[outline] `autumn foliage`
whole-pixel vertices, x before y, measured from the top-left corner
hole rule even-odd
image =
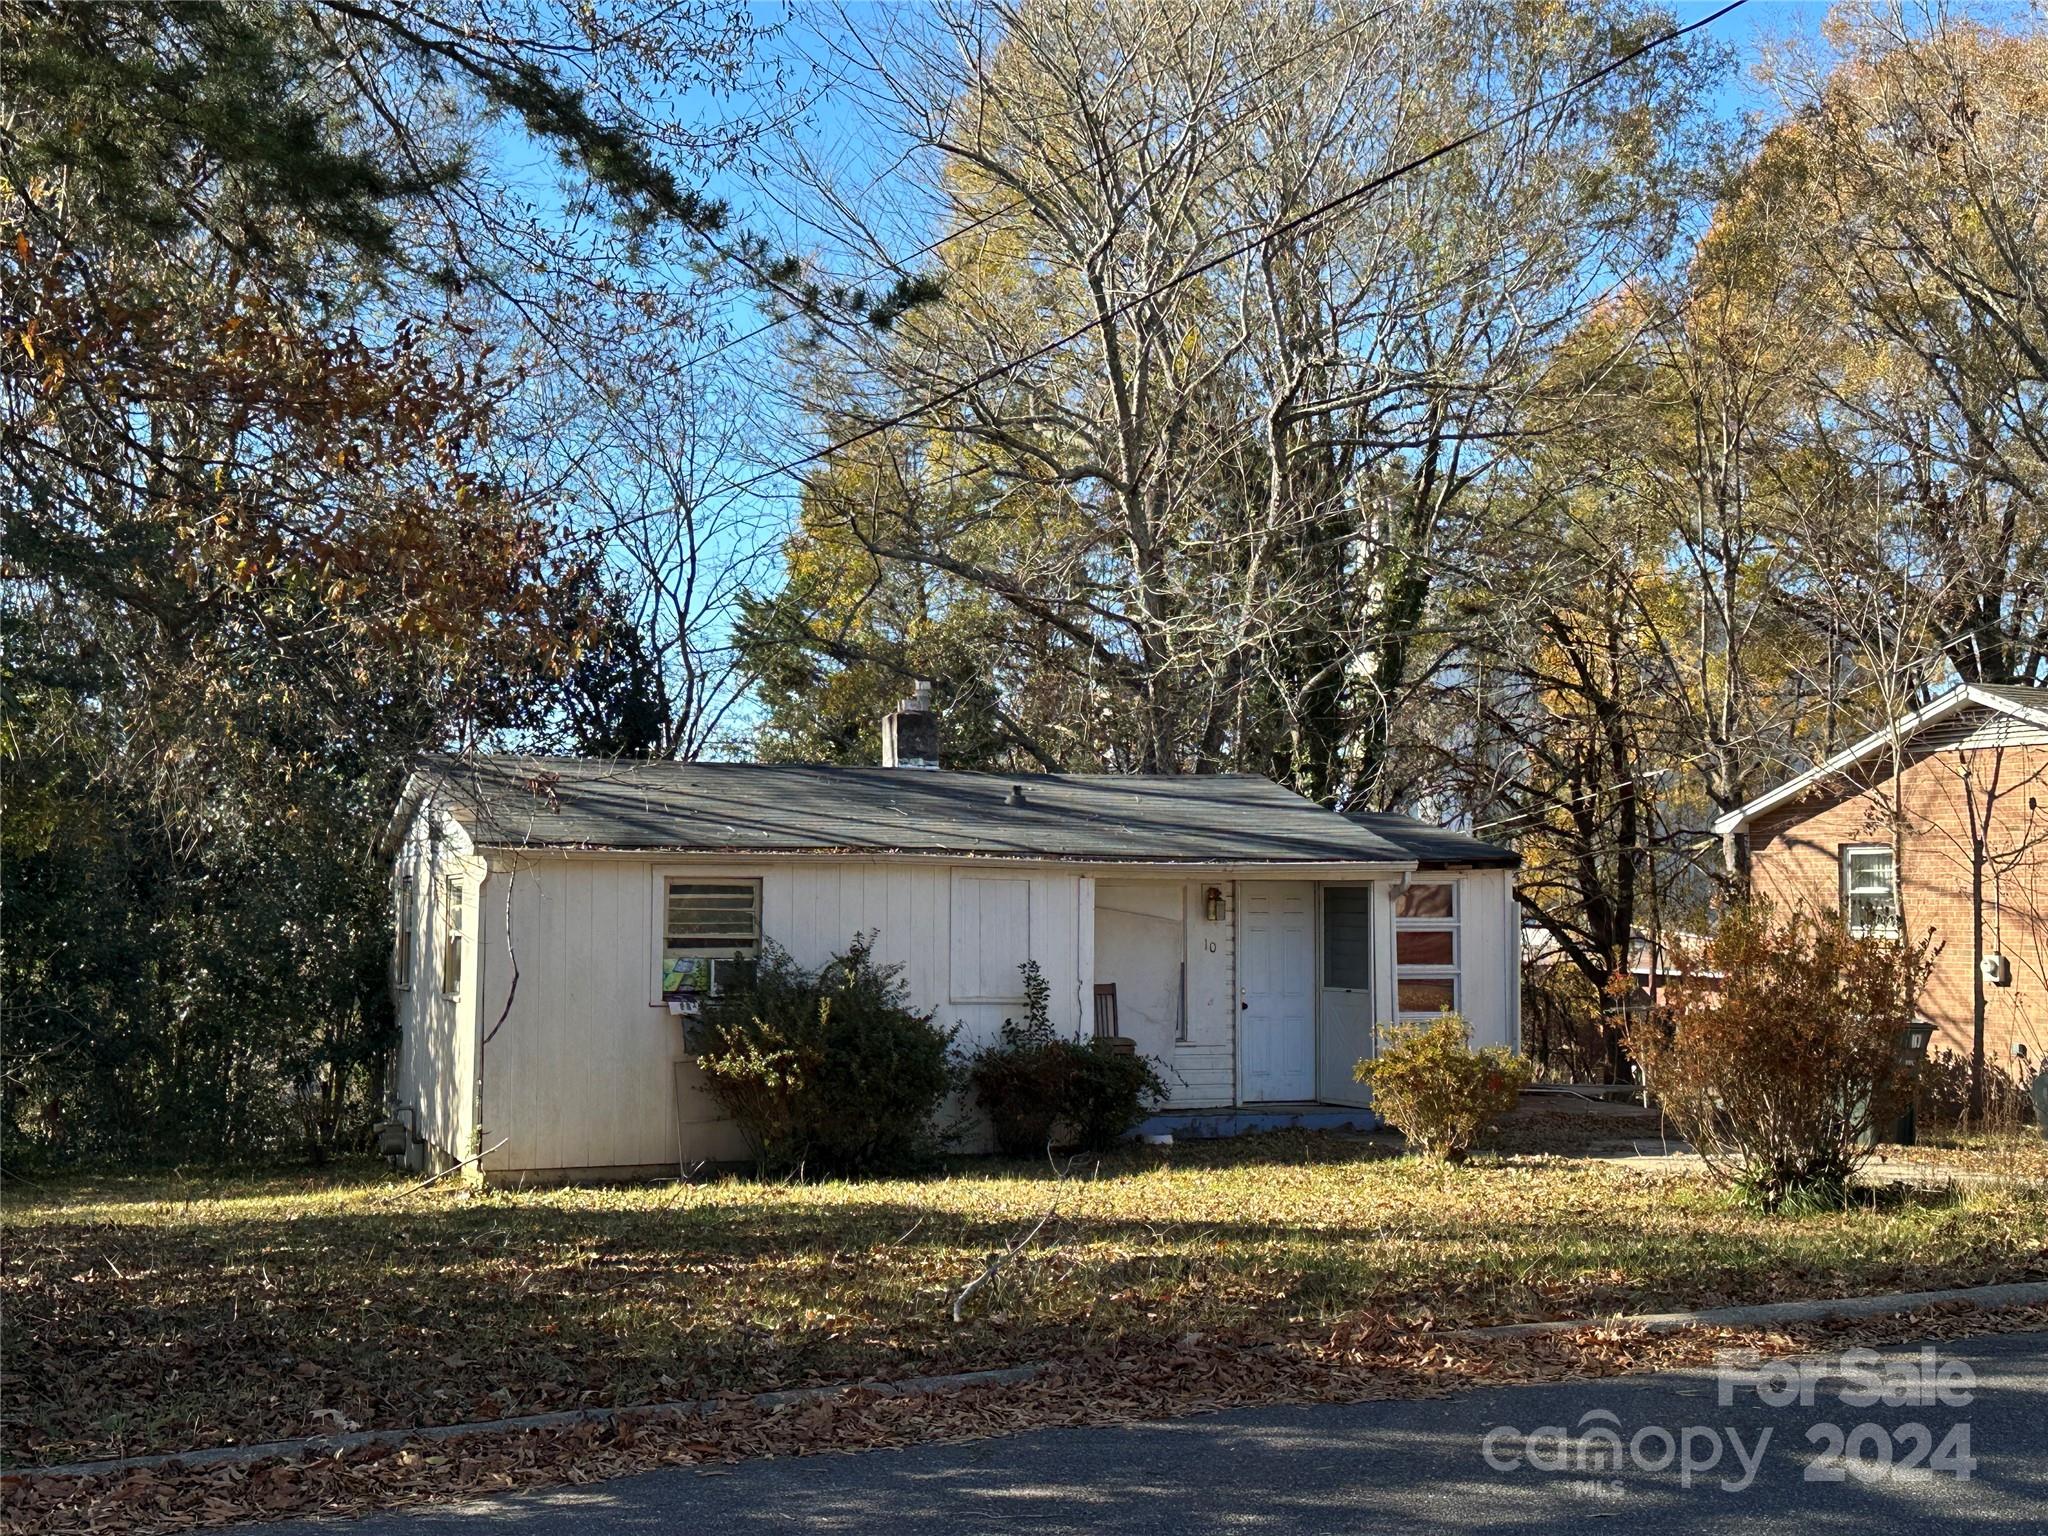
[[[1499,1045],[1472,1049],[1469,1026],[1461,1016],[1447,1012],[1429,1023],[1382,1026],[1379,1055],[1355,1064],[1354,1079],[1372,1087],[1374,1112],[1401,1131],[1412,1147],[1444,1161],[1460,1161],[1491,1122],[1514,1108],[1520,1091],[1533,1077],[1533,1064]]]
[[[1629,1046],[1665,1111],[1720,1175],[1767,1212],[1794,1202],[1837,1203],[1865,1153],[1859,1144],[1895,1082],[1898,1032],[1914,1019],[1913,1001],[1928,969],[1928,945],[1851,936],[1835,914],[1798,910],[1783,914],[1758,905],[1730,911],[1710,939],[1684,956],[1666,1007],[1631,1028]]]

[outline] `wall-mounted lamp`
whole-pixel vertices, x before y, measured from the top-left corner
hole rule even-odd
[[[1213,922],[1221,921],[1224,915],[1224,899],[1221,886],[1210,886],[1205,888],[1203,896],[1203,909],[1206,920]]]

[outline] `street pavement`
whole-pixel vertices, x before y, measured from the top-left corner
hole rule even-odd
[[[268,1536],[437,1536],[489,1532],[525,1536],[744,1536],[787,1531],[892,1536],[975,1533],[1299,1536],[1303,1533],[1648,1531],[1660,1536],[1704,1532],[2014,1536],[2048,1532],[2048,1334],[2025,1334],[1886,1350],[1805,1372],[1728,1373],[1725,1392],[1714,1371],[1486,1390],[1448,1399],[1260,1408],[1157,1424],[1043,1431],[986,1441],[655,1472],[584,1487],[379,1515],[343,1525],[303,1522],[254,1528]]]

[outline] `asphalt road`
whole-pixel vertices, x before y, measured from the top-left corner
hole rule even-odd
[[[1038,1432],[992,1441],[743,1464],[715,1475],[679,1468],[586,1487],[380,1516],[342,1526],[304,1522],[259,1528],[273,1536],[437,1536],[486,1531],[532,1536],[840,1532],[892,1536],[1011,1531],[1051,1536],[1112,1531],[1187,1536],[1226,1532],[1286,1536],[1302,1533],[1638,1531],[1928,1536],[1928,1532],[2048,1533],[2048,1333],[1941,1344],[1934,1358],[1947,1375],[1924,1376],[1918,1350],[1883,1350],[1861,1376],[1817,1375],[1803,1406],[1796,1378],[1736,1379],[1726,1405],[1713,1371],[1485,1391],[1452,1399],[1256,1409],[1146,1426]],[[1598,1466],[1605,1443],[1579,1437],[1606,1426],[1621,1442],[1619,1470]],[[1901,1403],[1845,1404],[1844,1391],[1887,1386]],[[1833,1425],[1858,1463],[1826,1461]]]

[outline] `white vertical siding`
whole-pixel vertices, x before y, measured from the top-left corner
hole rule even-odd
[[[980,976],[965,990],[953,973],[955,873],[996,874],[988,865],[877,859],[708,860],[504,851],[477,859],[451,823],[440,845],[426,839],[424,815],[400,852],[400,874],[412,873],[419,904],[413,988],[398,999],[402,1033],[397,1096],[416,1110],[420,1132],[449,1157],[507,1139],[485,1162],[493,1175],[672,1168],[679,1160],[742,1158],[745,1145],[692,1080],[680,1023],[659,1000],[660,881],[669,874],[760,880],[764,936],[813,966],[870,932],[878,961],[899,967],[911,1001],[959,1030],[963,1049],[992,1039],[1015,1001],[952,999],[978,995],[1002,979]],[[1172,1011],[1147,1003],[1125,1020],[1126,1034],[1142,1028],[1141,1049],[1161,1062],[1175,1108],[1210,1108],[1236,1103],[1239,999],[1233,938],[1236,886],[1225,879],[1104,881],[1056,868],[1002,870],[1028,887],[1030,954],[1048,979],[1055,1027],[1079,1035],[1092,1027],[1092,982],[1118,979],[1129,910],[1181,917],[1138,927],[1158,929],[1154,970],[1185,965],[1187,1040],[1173,1039]],[[1460,873],[1464,1004],[1479,1043],[1516,1041],[1516,915],[1508,872]],[[441,875],[469,870],[466,983],[458,1000],[439,995]],[[1378,1018],[1393,1017],[1390,881],[1376,882],[1373,995]],[[1222,920],[1206,919],[1202,893],[1213,884],[1225,894]]]
[[[1095,882],[1094,979],[1119,985],[1120,1030],[1160,1066],[1172,1108],[1215,1108],[1235,1102],[1238,999],[1235,970],[1233,884],[1227,880],[1103,880]],[[1175,1039],[1174,1012],[1159,997],[1159,977],[1185,969],[1186,1040]],[[1204,892],[1213,885],[1224,893],[1224,915],[1216,922],[1205,918]]]
[[[1399,880],[1384,880],[1375,883],[1372,905],[1372,922],[1373,930],[1371,986],[1375,1021],[1375,1050],[1377,1050],[1377,1027],[1395,1019],[1397,1002],[1393,918],[1393,895]]]
[[[856,934],[872,933],[877,961],[900,967],[910,999],[944,1026],[960,1025],[963,1047],[993,1038],[1015,1001],[954,1002],[950,959],[953,865],[872,860],[690,861],[634,856],[586,856],[508,852],[493,854],[479,947],[485,962],[484,1030],[497,1029],[480,1053],[483,1143],[509,1140],[485,1161],[490,1173],[652,1169],[685,1160],[742,1158],[745,1144],[691,1079],[680,1023],[658,999],[660,883],[669,873],[761,881],[763,935],[812,967],[845,950]],[[1054,1023],[1066,1033],[1085,1029],[1080,876],[1059,870],[1020,870],[1030,909],[1030,952],[1050,983]],[[509,1011],[505,1001],[516,953],[519,981]],[[509,945],[503,911],[508,888],[512,901]]]
[[[1134,1042],[1138,1053],[1165,1067],[1171,1062],[1177,1042],[1187,938],[1184,906],[1187,887],[1176,881],[1101,881],[1095,889],[1095,983],[1116,986],[1118,1033]]]
[[[1210,1107],[1232,1104],[1238,1099],[1237,1032],[1240,1009],[1236,969],[1234,882],[1217,880],[1191,882],[1187,897],[1189,915],[1187,939],[1189,1039],[1175,1047],[1168,1079],[1174,1107]],[[1212,921],[1205,916],[1204,893],[1213,884],[1223,897],[1221,917]]]
[[[1518,965],[1519,961],[1519,909],[1513,895],[1511,871],[1485,870],[1459,875],[1461,946],[1460,1002],[1476,1046],[1498,1044],[1519,1047]]]
[[[469,1155],[474,1124],[473,1070],[478,960],[478,876],[482,867],[460,826],[430,806],[414,819],[396,859],[397,879],[412,881],[414,933],[411,985],[395,994],[400,1041],[393,1091],[399,1107],[410,1111],[414,1131],[445,1159]],[[450,876],[463,880],[464,977],[455,997],[443,993],[442,963],[446,891]]]

